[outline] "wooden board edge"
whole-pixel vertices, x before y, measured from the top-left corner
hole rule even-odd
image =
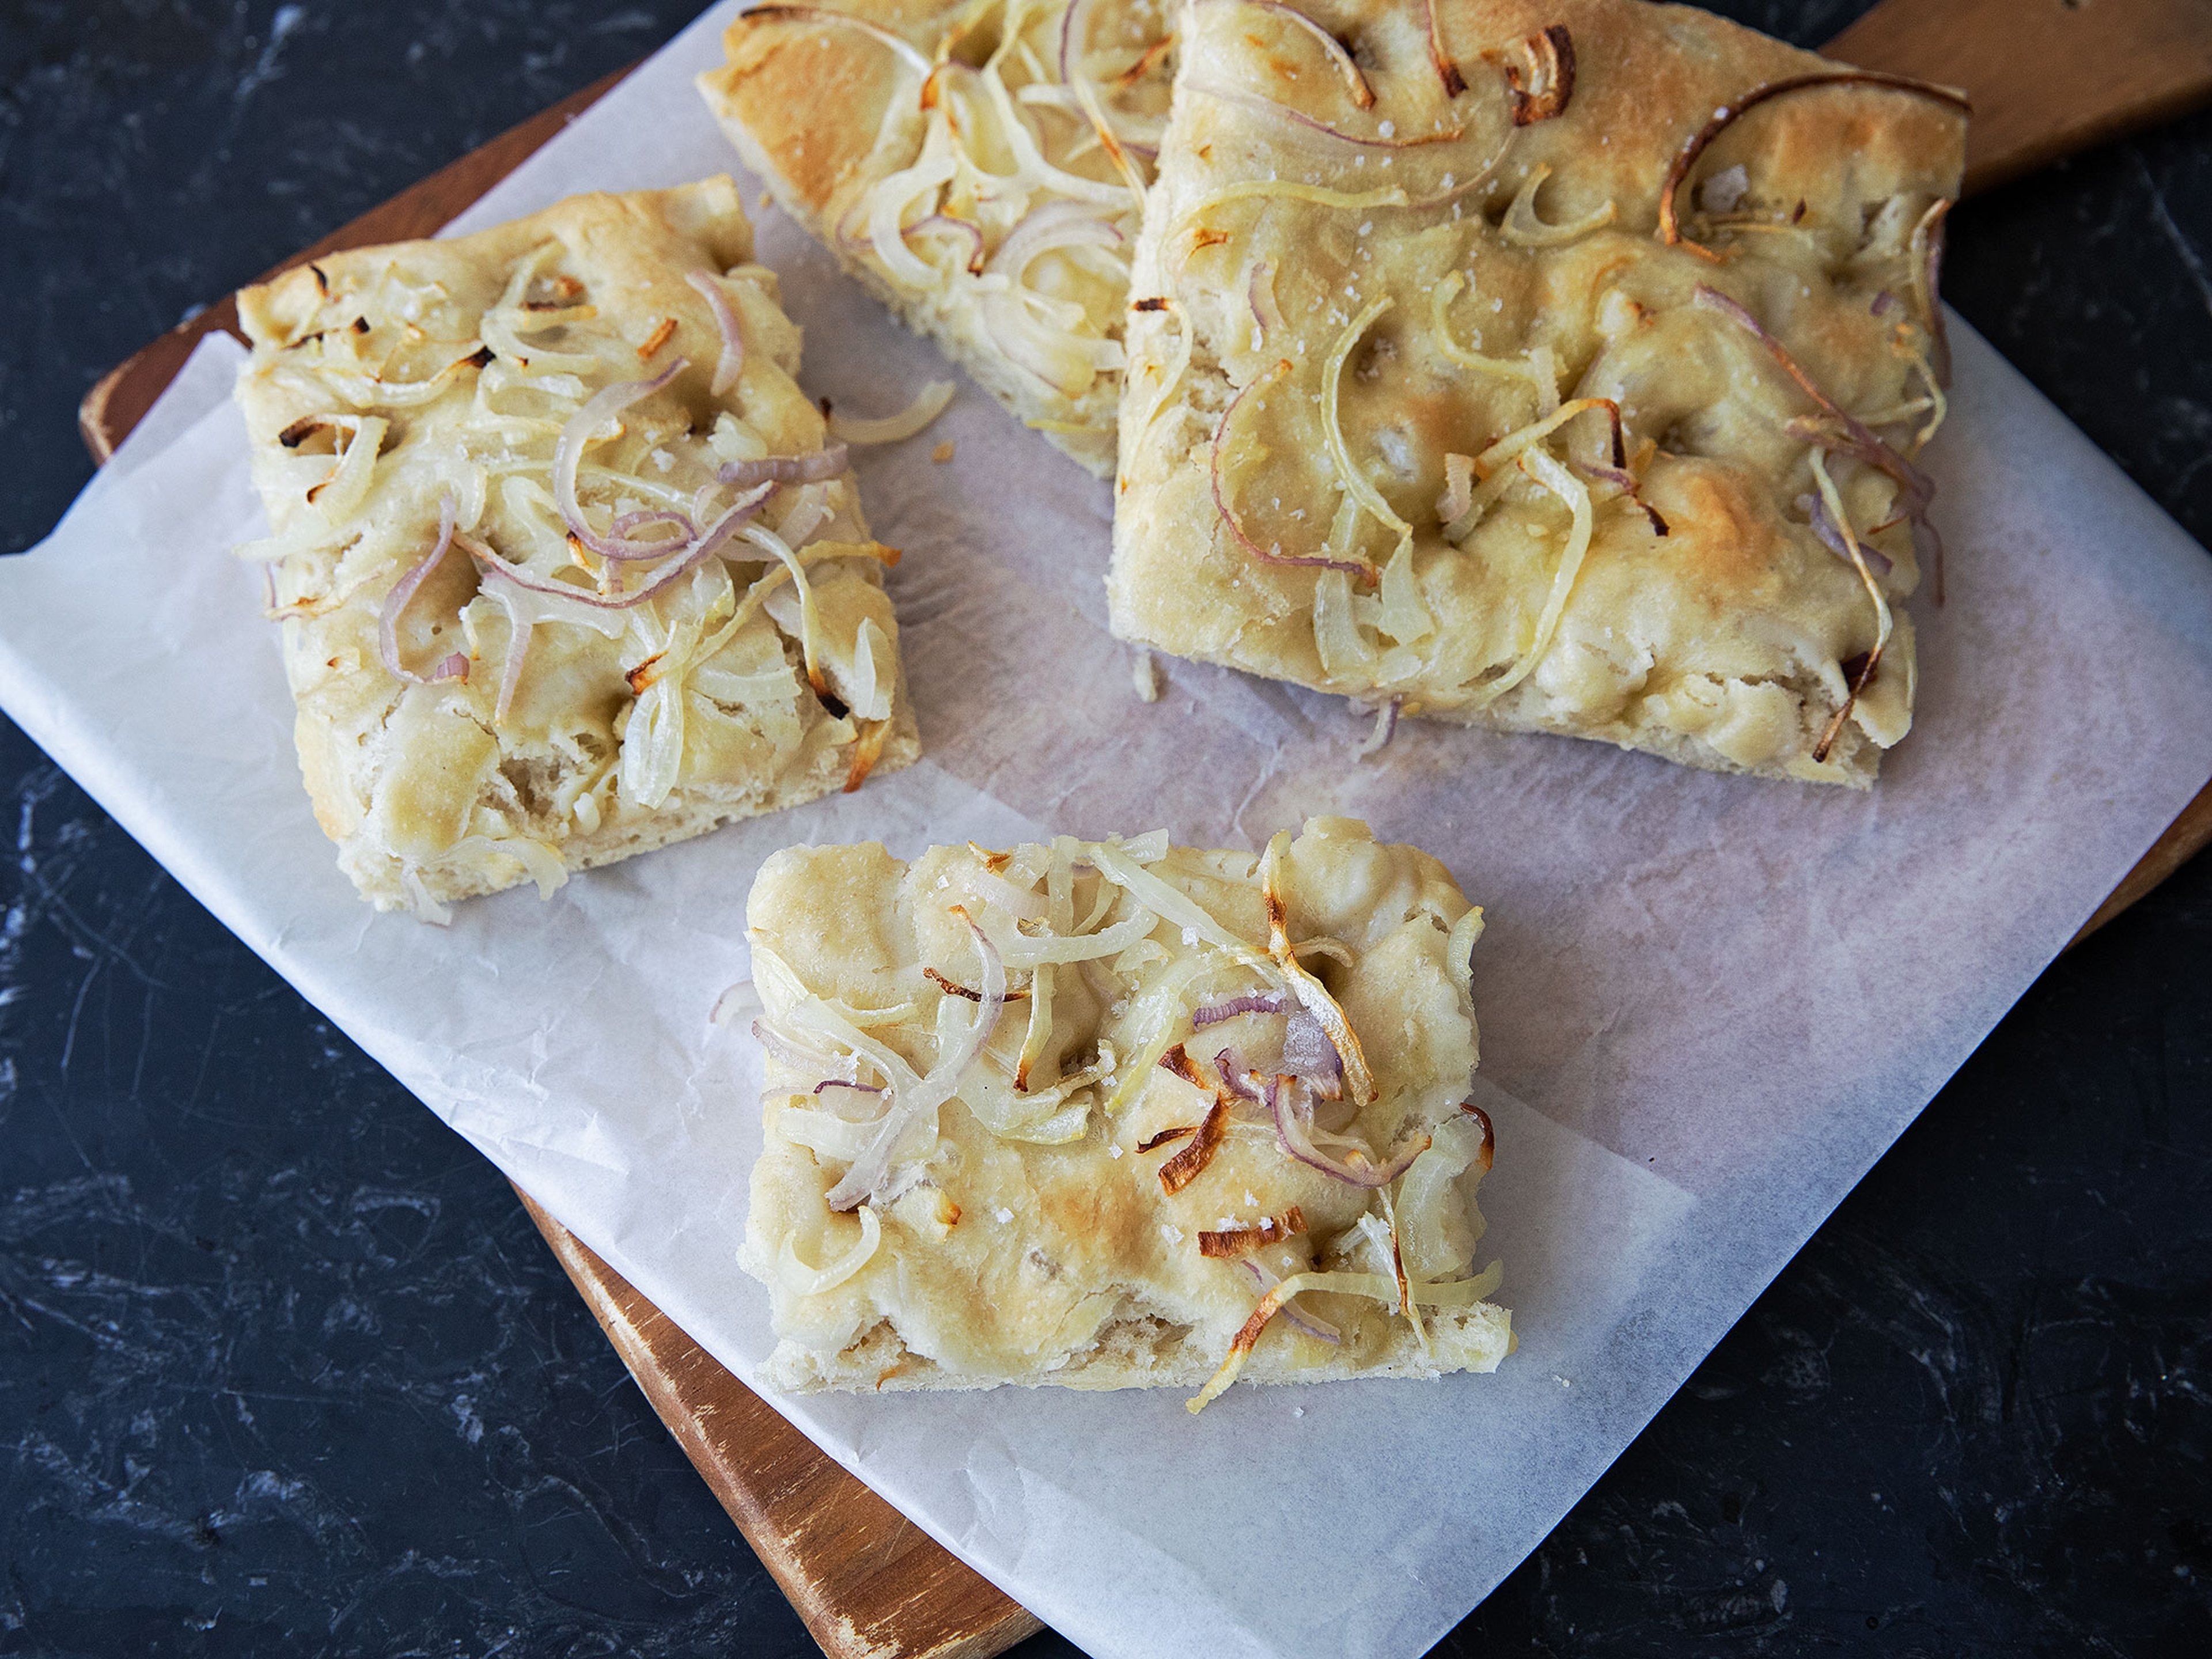
[[[496,185],[635,69],[635,63],[603,77],[461,156],[254,278],[259,283],[331,252],[431,236]],[[79,432],[97,464],[104,464],[173,380],[202,338],[218,329],[240,337],[234,295],[228,295],[155,340],[95,382],[79,404]]]
[[[831,1659],[989,1659],[1044,1628],[1036,1617],[911,1526],[896,1510],[839,1467],[696,1344],[650,1301],[517,1188],[521,1202],[650,1403]],[[883,1542],[855,1550],[852,1541],[864,1535]]]

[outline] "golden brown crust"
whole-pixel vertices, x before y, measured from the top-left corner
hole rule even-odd
[[[1599,738],[1699,766],[1863,785],[1911,721],[1911,632],[1900,611],[1880,671],[1825,757],[1820,741],[1848,692],[1842,668],[1872,647],[1882,615],[1861,574],[1816,527],[1814,453],[1826,463],[1887,607],[1913,591],[1917,478],[1905,460],[1940,408],[1941,342],[1917,282],[1928,231],[1960,177],[1964,118],[1948,99],[1853,82],[1774,97],[1723,129],[1688,171],[1679,243],[1661,240],[1658,212],[1672,163],[1719,108],[1767,82],[1826,70],[1821,60],[1695,10],[1612,0],[1440,0],[1439,37],[1466,89],[1448,96],[1421,9],[1346,0],[1304,9],[1355,50],[1377,101],[1359,109],[1308,34],[1237,0],[1198,0],[1133,286],[1168,303],[1133,318],[1110,599],[1116,632],[1162,648],[1443,718]],[[1591,410],[1498,463],[1506,477],[1485,492],[1477,458],[1564,400]],[[1326,411],[1333,392],[1346,455],[1373,502],[1338,529],[1346,483]],[[1881,464],[1806,387],[1876,426],[1895,452]],[[1478,506],[1445,536],[1446,502]]]

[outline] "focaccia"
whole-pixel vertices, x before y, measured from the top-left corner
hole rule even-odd
[[[702,90],[748,167],[767,182],[779,204],[910,326],[930,337],[1014,413],[1101,477],[1112,473],[1130,252],[1170,93],[1170,42],[1164,0],[835,0],[834,5],[761,4],[738,16],[726,32],[726,64],[701,77]]]
[[[735,185],[726,176],[667,192],[586,196],[477,235],[337,253],[240,295],[240,315],[254,348],[236,386],[272,536],[240,550],[264,562],[297,709],[296,744],[316,815],[364,897],[438,919],[446,902],[620,859],[744,817],[807,800],[912,760],[919,750],[881,568],[897,556],[870,539],[842,444],[825,448],[823,418],[796,384],[800,336],[781,312],[775,275],[758,265]]]
[[[1695,9],[1616,0],[1299,0],[1300,6],[1201,0],[1187,8],[1174,109],[1136,258],[1109,607],[1115,631],[1133,641],[1419,715],[1601,739],[1702,768],[1865,786],[1913,717],[1914,635],[1899,605],[1914,590],[1930,484],[1911,459],[1943,418],[1947,364],[1935,282],[1942,222],[1961,179],[1965,112],[1958,94],[1836,65]]]
[[[1279,1382],[1492,1370],[1510,1349],[1510,1315],[1490,1301],[1500,1269],[1474,1270],[1481,1222],[1473,1190],[1492,1159],[1491,1121],[1467,1098],[1478,1046],[1468,975],[1481,919],[1438,861],[1412,848],[1379,844],[1363,823],[1321,817],[1250,854],[1170,848],[1164,831],[1131,841],[934,848],[908,866],[875,844],[787,850],[763,866],[747,907],[767,1073],[764,1150],[754,1172],[742,1264],[770,1287],[777,1339],[768,1376],[786,1389],[1205,1385],[1194,1410],[1241,1376]]]

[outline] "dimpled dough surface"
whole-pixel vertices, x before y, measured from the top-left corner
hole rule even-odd
[[[1610,0],[1438,0],[1434,42],[1424,8],[1368,0],[1307,0],[1314,32],[1274,8],[1207,0],[1189,8],[1175,107],[1135,263],[1110,603],[1115,632],[1168,651],[1438,718],[1600,738],[1699,767],[1865,786],[1912,718],[1914,638],[1900,605],[1917,582],[1914,452],[1941,413],[1944,350],[1925,276],[1962,168],[1964,115],[1942,95],[1850,81],[1761,100],[1717,135],[1677,191],[1679,242],[1660,234],[1668,169],[1717,112],[1765,84],[1841,68],[1694,9]],[[1865,554],[1861,573],[1822,493],[1817,457]],[[1894,627],[1869,674],[1884,609]],[[1591,399],[1548,431],[1541,415]]]
[[[555,501],[557,442],[593,392],[684,365],[665,386],[598,427],[581,450],[576,495],[601,533],[618,514],[659,508],[714,522],[747,494],[716,479],[723,464],[760,456],[821,457],[823,420],[796,384],[800,336],[780,308],[776,275],[757,264],[736,188],[726,176],[667,191],[585,196],[475,235],[336,253],[240,295],[240,317],[254,348],[236,388],[273,537],[241,551],[266,561],[295,705],[297,749],[315,811],[353,882],[376,906],[437,915],[441,902],[606,862],[834,790],[913,759],[919,748],[897,659],[897,629],[849,470],[775,489],[748,524],[781,532],[809,576],[817,689],[807,672],[809,627],[778,556],[738,534],[715,556],[645,559],[617,570],[574,545]],[[697,276],[726,302],[745,353],[733,383],[714,391],[723,333]],[[393,617],[394,674],[380,637],[388,600],[438,550],[447,503],[457,535]],[[656,585],[650,597],[623,611],[589,604]]]
[[[1245,853],[1152,848],[1125,843],[1154,876],[1215,920],[1232,950],[1154,914],[1086,865],[1092,844],[1014,848],[936,848],[907,866],[875,844],[786,850],[763,866],[747,907],[768,1066],[764,1151],[753,1176],[743,1265],[771,1288],[777,1344],[767,1375],[787,1389],[971,1388],[1012,1382],[1094,1388],[1200,1384],[1214,1373],[1274,1278],[1318,1266],[1391,1273],[1379,1197],[1285,1156],[1271,1121],[1248,1103],[1230,1113],[1218,1152],[1179,1191],[1167,1191],[1161,1168],[1194,1137],[1147,1141],[1207,1116],[1218,1052],[1263,1073],[1290,1063],[1287,1015],[1255,1009],[1194,1026],[1194,1013],[1272,988],[1261,861]],[[1281,836],[1272,876],[1288,930],[1346,1013],[1375,1079],[1373,1099],[1341,1127],[1376,1153],[1427,1144],[1397,1191],[1426,1182],[1437,1191],[1418,1267],[1460,1285],[1456,1307],[1423,1306],[1419,1338],[1395,1305],[1322,1290],[1299,1297],[1309,1327],[1336,1328],[1334,1343],[1278,1317],[1261,1334],[1243,1375],[1270,1382],[1492,1369],[1510,1348],[1509,1315],[1486,1299],[1496,1272],[1470,1279],[1481,1223],[1472,1193],[1489,1160],[1488,1128],[1461,1109],[1478,1054],[1464,959],[1481,921],[1440,864],[1415,848],[1381,844],[1353,820],[1314,819],[1295,841]],[[921,1073],[979,1011],[975,933],[955,906],[994,937],[1120,931],[1115,955],[1050,969],[1050,1018],[1021,1094],[1013,1086],[1037,981],[1010,968],[1008,999],[980,1056],[863,1206],[841,1214],[829,1202],[867,1129],[846,1142],[825,1103],[842,1097],[863,1119],[882,1108],[856,1091],[817,1087],[853,1048],[823,1036],[805,1010],[833,1006]],[[1202,1255],[1200,1235],[1284,1222],[1296,1208],[1297,1234],[1231,1260]],[[1420,1163],[1455,1149],[1462,1173],[1432,1182]],[[882,1081],[866,1063],[845,1075]]]

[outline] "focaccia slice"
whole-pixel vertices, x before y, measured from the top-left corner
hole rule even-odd
[[[1013,413],[1102,477],[1113,472],[1129,258],[1169,99],[1170,42],[1162,0],[836,0],[830,5],[763,3],[739,15],[726,32],[726,64],[702,76],[700,88],[749,168],[767,182],[777,202],[912,328],[933,339]]]
[[[1490,1301],[1500,1269],[1474,1270],[1482,1220],[1472,1198],[1492,1154],[1491,1121],[1467,1097],[1478,1050],[1468,960],[1482,919],[1437,860],[1343,818],[1316,818],[1264,854],[1170,848],[1164,831],[1133,841],[934,848],[908,866],[875,844],[787,850],[763,867],[747,908],[766,1060],[765,1148],[753,1176],[743,1265],[770,1287],[777,1339],[768,1375],[786,1389],[1206,1385],[1194,1410],[1237,1376],[1279,1382],[1492,1370],[1510,1349],[1510,1315]]]
[[[1943,417],[1946,364],[1935,276],[1942,217],[1961,180],[1965,113],[1958,94],[1845,69],[1695,9],[1613,0],[1299,0],[1299,8],[1207,0],[1188,7],[1173,114],[1136,259],[1110,605],[1118,634],[1170,651],[1436,718],[1598,738],[1699,767],[1865,787],[1913,715],[1913,634],[1899,605],[1919,580],[1915,540],[1931,487],[1911,459]]]
[[[870,538],[842,445],[825,447],[823,418],[796,384],[800,335],[781,312],[775,274],[751,262],[752,240],[734,184],[725,177],[665,192],[586,196],[476,235],[336,253],[240,295],[240,315],[254,348],[237,385],[272,536],[240,551],[264,562],[297,711],[296,744],[316,815],[365,898],[439,919],[444,902],[534,879],[547,891],[567,874],[858,783],[919,752],[882,568],[897,556]]]

